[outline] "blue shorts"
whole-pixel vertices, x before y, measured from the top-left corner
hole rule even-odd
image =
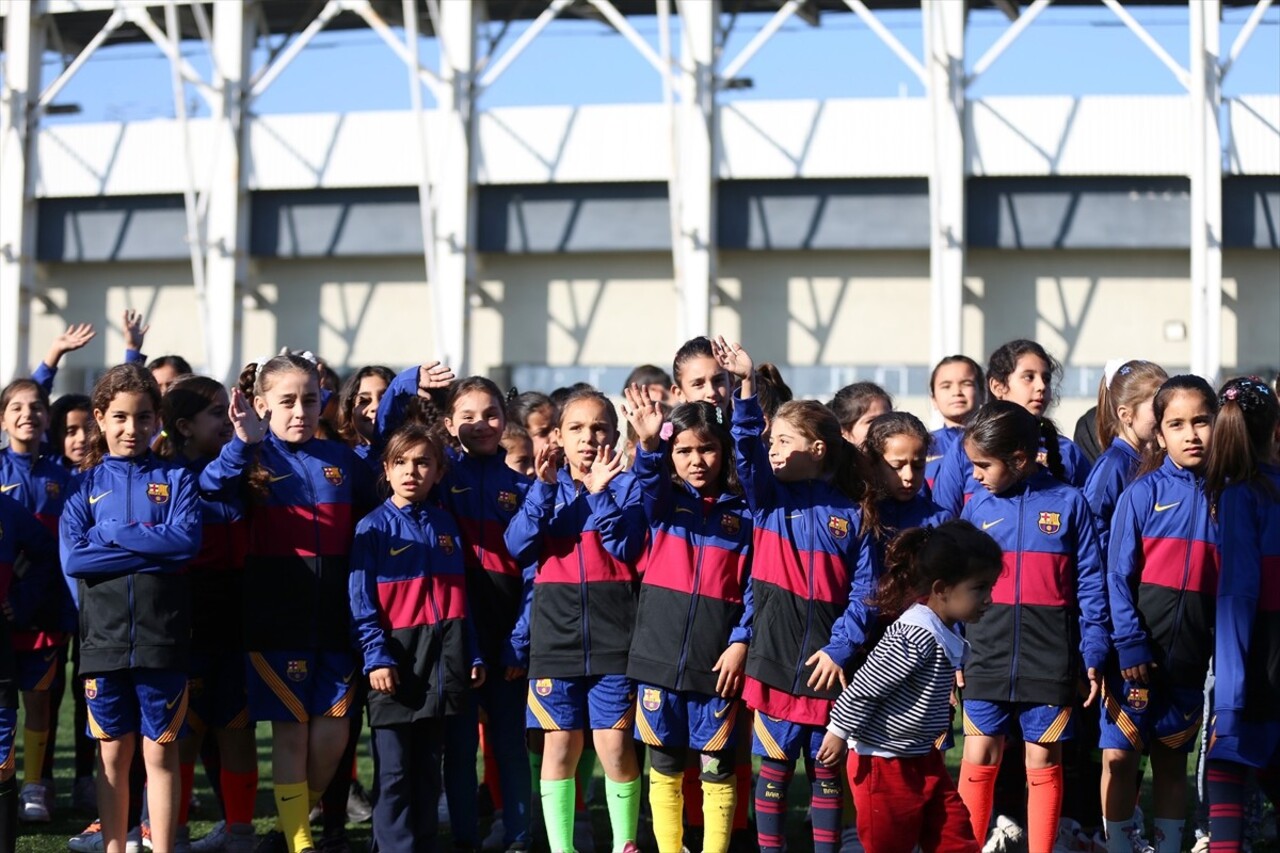
[[[1230,736],[1219,736],[1212,721],[1210,721],[1207,759],[1229,761],[1260,769],[1270,768],[1280,762],[1280,722],[1273,721],[1261,722],[1239,721],[1237,734]]]
[[[203,733],[211,727],[225,729],[243,729],[249,727],[249,720],[245,656],[243,652],[192,652],[190,666],[190,702],[188,723],[194,732]]]
[[[65,678],[65,645],[39,649],[14,652],[15,665],[18,687],[22,691],[49,691],[60,685]]]
[[[773,760],[793,763],[802,755],[812,759],[816,756],[826,732],[825,727],[800,724],[772,717],[758,711],[754,715],[752,753]]]
[[[1103,712],[1101,719],[1100,748],[1143,752],[1153,739],[1170,749],[1181,752],[1190,752],[1202,722],[1204,695],[1201,689],[1167,686],[1146,686],[1117,677],[1107,677],[1103,687]]]
[[[544,678],[529,680],[526,721],[528,728],[549,731],[569,731],[607,729],[631,730],[634,724],[635,692],[633,681],[622,674],[585,676],[566,679]]]
[[[732,748],[735,741],[734,735],[735,723],[741,704],[738,699],[728,699],[690,691],[676,691],[639,682],[637,686],[637,696],[635,720],[635,737],[647,745],[661,747],[686,747],[702,752],[716,752]]]
[[[18,717],[18,708],[0,707],[0,772],[10,772],[14,770],[16,765],[15,754],[15,739]]]
[[[146,738],[160,744],[172,743],[184,736],[189,697],[186,673],[165,669],[135,669],[111,672],[84,679],[84,691],[88,713],[87,734],[98,740],[113,740],[126,735],[140,733]]]
[[[356,688],[357,662],[353,654],[342,652],[301,651],[249,652],[246,679],[250,715],[253,721],[287,722],[308,722],[312,716],[346,718],[352,712]]]
[[[1016,715],[1022,731],[1023,740],[1031,743],[1052,744],[1071,739],[1074,735],[1074,724],[1071,706],[1061,706],[1008,702],[989,702],[981,700],[965,700],[963,704],[964,716],[964,733],[968,736],[1002,736],[1007,733],[1011,719]]]

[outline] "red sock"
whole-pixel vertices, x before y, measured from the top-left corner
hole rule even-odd
[[[194,786],[195,763],[191,763],[180,763],[179,767],[180,781],[180,796],[178,812],[178,826],[185,826],[188,822],[191,797]]]
[[[1056,841],[1061,814],[1063,790],[1063,770],[1060,764],[1052,767],[1039,769],[1027,768],[1026,773],[1028,785],[1028,850],[1052,850]]]
[[[487,725],[481,724],[480,729],[480,748],[483,756],[484,766],[484,782],[489,792],[494,809],[499,811],[504,807],[501,793],[500,778],[496,758],[487,737]]]
[[[987,828],[990,820],[999,765],[979,765],[961,761],[958,792],[969,812],[975,839],[979,839],[979,845],[983,844],[987,837]]]
[[[224,767],[220,774],[221,789],[223,798],[225,818],[228,825],[252,823],[258,786],[258,773],[256,768],[248,773],[232,773]]]
[[[700,775],[700,770],[698,766],[687,766],[684,772],[682,784],[686,825],[692,827],[703,827],[703,802]]]
[[[350,767],[350,777],[353,782],[357,782],[358,780],[357,764],[356,757],[353,755]]]
[[[746,830],[748,826],[749,806],[752,802],[754,790],[751,761],[739,762],[735,770],[736,794],[736,804],[732,827],[734,831]]]

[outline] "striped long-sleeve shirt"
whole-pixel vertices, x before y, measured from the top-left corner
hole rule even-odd
[[[927,606],[916,604],[889,627],[832,708],[828,730],[864,752],[905,757],[925,755],[933,750],[950,725],[950,697],[955,681],[955,671],[962,664],[968,643],[949,629]]]

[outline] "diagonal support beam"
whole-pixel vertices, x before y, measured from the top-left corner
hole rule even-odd
[[[914,73],[922,84],[928,85],[927,75],[924,67],[918,58],[899,41],[869,9],[862,0],[844,0],[845,3],[882,42]]]
[[[342,0],[329,0],[317,15],[287,46],[273,61],[259,69],[250,81],[247,100],[251,102],[261,96],[314,38],[343,8]]]
[[[160,29],[151,18],[145,6],[127,6],[126,13],[128,20],[138,26],[178,69],[183,79],[195,87],[212,111],[217,111],[216,96],[211,85],[181,55],[179,50]]]
[[[668,74],[669,70],[663,67],[661,58],[609,0],[589,0],[590,4],[598,10],[605,18],[640,54],[647,61],[661,74]]]
[[[368,0],[346,0],[344,7],[358,14],[384,42],[411,69],[416,67],[418,76],[438,103],[441,99],[444,85],[440,77],[416,61],[407,45],[395,36],[390,27],[374,9]]]
[[[1228,57],[1222,64],[1220,76],[1223,80],[1250,40],[1266,13],[1272,5],[1272,0],[1259,0],[1251,12],[1246,22],[1238,34],[1229,51]]]
[[[1189,72],[1179,64],[1172,57],[1146,29],[1140,24],[1118,0],[1101,0],[1137,37],[1174,75],[1180,84],[1189,91],[1191,87],[1191,78]],[[1195,6],[1201,0],[1194,0],[1191,5]]]
[[[563,10],[572,5],[575,0],[553,0],[507,50],[502,53],[494,63],[485,69],[477,84],[477,95],[489,88],[553,20],[557,18]]]
[[[741,70],[783,25],[789,19],[798,12],[806,0],[788,0],[769,20],[730,62],[721,70],[720,77],[725,80],[731,80],[737,77]]]
[[[1032,4],[1012,23],[978,60],[965,80],[966,88],[973,85],[1017,39],[1051,3],[1053,0],[1035,0]]]
[[[126,22],[126,14],[121,8],[117,7],[103,26],[64,70],[41,92],[35,108],[42,112],[58,95],[94,53],[116,29]]]

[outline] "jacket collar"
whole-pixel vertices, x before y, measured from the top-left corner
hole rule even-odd
[[[1131,461],[1140,461],[1141,458],[1138,452],[1125,440],[1118,436],[1112,439],[1111,448],[1117,448],[1125,454]]]
[[[1201,477],[1189,470],[1179,467],[1167,453],[1161,465],[1160,471],[1167,476],[1178,480],[1190,486],[1195,487],[1200,485],[1202,481]]]
[[[932,609],[923,604],[915,603],[898,619],[901,623],[925,629],[931,633],[943,649],[952,665],[959,667],[965,662],[969,654],[969,643],[953,629],[947,627]]]

